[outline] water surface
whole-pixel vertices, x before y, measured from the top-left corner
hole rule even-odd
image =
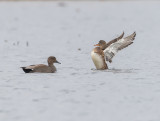
[[[160,121],[160,110],[159,106],[160,98],[160,55],[158,54],[160,42],[159,37],[159,20],[160,2],[135,2],[49,2],[0,2],[0,61],[0,120],[7,121],[69,121]],[[96,70],[91,60],[90,53],[96,43],[101,39],[108,41],[120,35],[124,31],[126,36],[135,31],[138,33],[134,44],[120,52],[115,56],[112,63],[108,65],[110,69],[103,71]],[[25,74],[19,67],[24,66],[42,63],[47,64],[46,59],[51,55],[56,56],[58,61],[63,64],[54,64],[57,68],[58,72],[53,74]]]

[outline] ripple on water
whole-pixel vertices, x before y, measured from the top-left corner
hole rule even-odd
[[[136,73],[138,72],[136,71],[140,69],[118,69],[113,68],[111,69],[106,70],[109,72],[118,73]]]
[[[72,90],[64,89],[59,91],[61,92],[59,93],[63,92],[61,93],[67,94],[76,92],[76,90]]]
[[[141,70],[139,69],[117,69],[113,68],[111,69],[103,70],[91,69],[93,71],[92,74],[94,74],[98,72],[106,72],[119,73],[137,73],[138,70]]]

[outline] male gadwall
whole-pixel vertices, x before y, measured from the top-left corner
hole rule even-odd
[[[108,69],[107,63],[104,61],[109,61],[111,64],[112,60],[112,59],[118,51],[124,48],[125,48],[133,43],[134,38],[135,40],[136,33],[137,32],[135,32],[129,36],[128,36],[124,38],[123,37],[124,33],[123,31],[122,35],[115,39],[111,41],[110,40],[107,44],[104,40],[100,40],[98,44],[94,45],[99,47],[96,47],[92,50],[91,55],[93,62],[96,67],[96,69],[101,70]]]
[[[52,73],[56,72],[56,68],[53,64],[53,63],[57,63],[61,64],[62,63],[58,62],[54,56],[50,56],[49,58],[48,56],[48,65],[41,64],[26,66],[28,67],[21,67],[25,73],[33,73],[37,72],[42,73]]]

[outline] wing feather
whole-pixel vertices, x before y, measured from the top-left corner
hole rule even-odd
[[[106,48],[108,47],[113,43],[114,43],[123,38],[124,35],[124,31],[120,36],[108,42]]]
[[[113,43],[109,46],[103,51],[106,59],[106,61],[112,62],[112,59],[118,51],[122,49],[127,47],[132,44],[134,39],[135,39],[136,33],[135,31],[134,33],[129,36],[128,36],[124,38],[120,39],[114,43]]]

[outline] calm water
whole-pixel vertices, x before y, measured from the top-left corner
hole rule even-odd
[[[3,121],[160,121],[160,69],[160,57],[159,53],[160,41],[159,37],[160,27],[159,20],[160,2],[64,2],[0,2],[0,90],[0,120]],[[120,35],[124,30],[126,36],[134,31],[138,32],[134,44],[118,53],[113,59],[113,63],[108,65],[110,69],[105,71],[96,71],[90,56],[90,53],[96,43],[101,39],[108,41]],[[56,56],[58,61],[63,64],[55,64],[59,72],[52,74],[25,74],[19,67],[33,64],[46,63],[46,59],[51,55]]]

